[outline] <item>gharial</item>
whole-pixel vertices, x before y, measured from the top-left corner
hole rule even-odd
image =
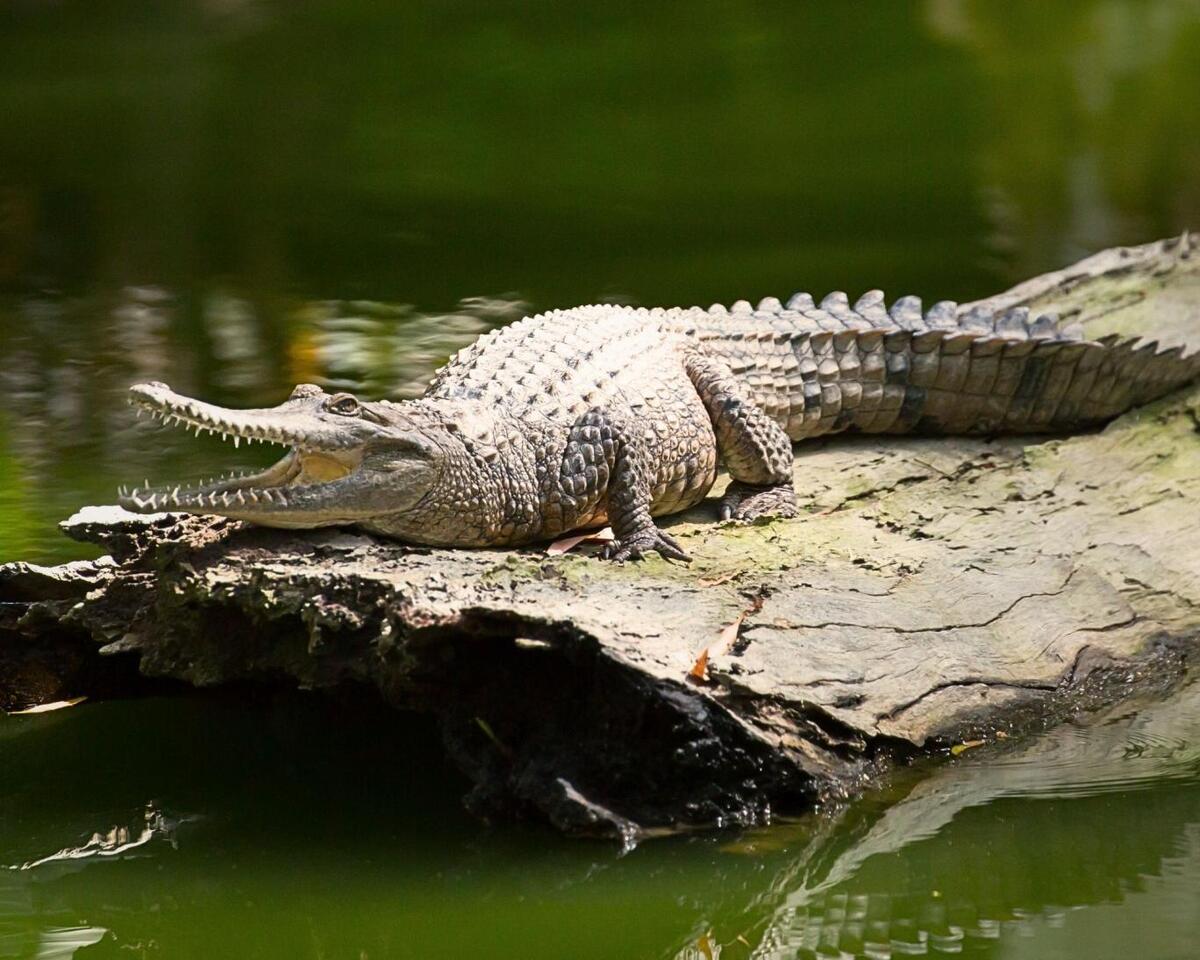
[[[807,294],[709,308],[651,309],[598,305],[550,311],[491,332],[453,356],[418,400],[369,402],[301,383],[279,407],[231,410],[176,394],[161,382],[132,386],[131,401],[169,423],[292,448],[278,463],[262,472],[185,488],[140,488],[122,492],[121,505],[138,512],[171,511],[219,515],[277,527],[355,526],[412,543],[457,546],[519,545],[609,523],[615,536],[605,552],[614,559],[636,558],[650,551],[686,560],[678,542],[655,526],[653,517],[684,510],[706,496],[721,460],[733,479],[719,509],[723,519],[795,515],[792,442],[840,431],[973,433],[1062,431],[1097,425],[1200,376],[1200,355],[1113,336],[1094,341],[1049,315],[938,302],[923,313],[919,299],[904,296],[887,308],[882,293],[872,290],[851,305],[844,293],[832,293],[817,305]]]

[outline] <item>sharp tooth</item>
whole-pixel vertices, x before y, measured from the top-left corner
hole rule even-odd
[[[241,438],[235,434],[233,437],[233,442],[236,450],[239,447]]]
[[[238,490],[235,495],[238,502],[244,505],[245,501],[245,498],[242,490]]]
[[[156,495],[151,495],[147,502],[151,509],[155,509],[157,505],[157,499]]]
[[[176,486],[171,493],[171,499],[177,501],[180,491],[180,486]]]

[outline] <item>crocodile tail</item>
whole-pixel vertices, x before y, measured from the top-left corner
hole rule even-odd
[[[755,401],[775,417],[795,440],[850,429],[863,432],[926,433],[1061,432],[1097,425],[1200,377],[1200,351],[1185,356],[1183,347],[1160,349],[1157,343],[1114,335],[1096,340],[1085,339],[1080,325],[1063,327],[1055,315],[1031,315],[1025,306],[999,310],[981,304],[965,311],[947,300],[923,312],[919,298],[903,297],[886,310],[882,293],[872,290],[851,306],[843,293],[829,294],[818,307],[806,294],[797,294],[785,306],[770,298],[753,311],[739,304],[699,334],[707,350],[721,357],[746,383]]]
[[[1134,406],[1153,400],[1200,376],[1200,354],[1183,357],[1183,348],[1159,350],[1157,343],[1113,336],[1099,341],[1079,339],[1056,331],[1021,339],[966,329],[918,331],[896,330],[877,339],[868,333],[856,345],[862,368],[882,366],[874,382],[860,377],[857,388],[864,393],[856,409],[832,417],[865,432],[912,432],[956,434],[1007,432],[1060,432],[1100,425]],[[823,391],[820,418],[805,418],[828,424]],[[867,392],[878,398],[871,412]]]

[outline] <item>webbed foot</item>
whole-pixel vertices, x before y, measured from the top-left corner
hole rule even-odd
[[[721,520],[752,520],[764,517],[796,517],[799,511],[795,499],[794,489],[790,483],[761,486],[750,485],[739,481],[732,481],[722,499],[719,514]]]
[[[612,541],[603,549],[602,556],[606,559],[620,561],[640,559],[650,552],[655,551],[665,558],[689,562],[692,558],[686,554],[674,538],[652,525],[625,538]]]

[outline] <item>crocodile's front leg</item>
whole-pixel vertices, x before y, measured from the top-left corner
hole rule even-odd
[[[793,459],[791,441],[782,427],[749,399],[745,389],[724,364],[694,349],[685,356],[685,367],[711,418],[721,458],[733,480],[722,500],[720,519],[752,519],[768,516],[790,517],[797,514],[792,475]]]
[[[561,504],[563,529],[567,529],[587,522],[597,506],[602,505],[616,538],[605,549],[604,557],[616,560],[637,559],[654,550],[664,557],[686,561],[691,560],[674,539],[656,527],[650,514],[652,467],[641,435],[604,409],[596,407],[580,417],[572,427],[558,474],[553,480],[558,486],[554,494]]]

